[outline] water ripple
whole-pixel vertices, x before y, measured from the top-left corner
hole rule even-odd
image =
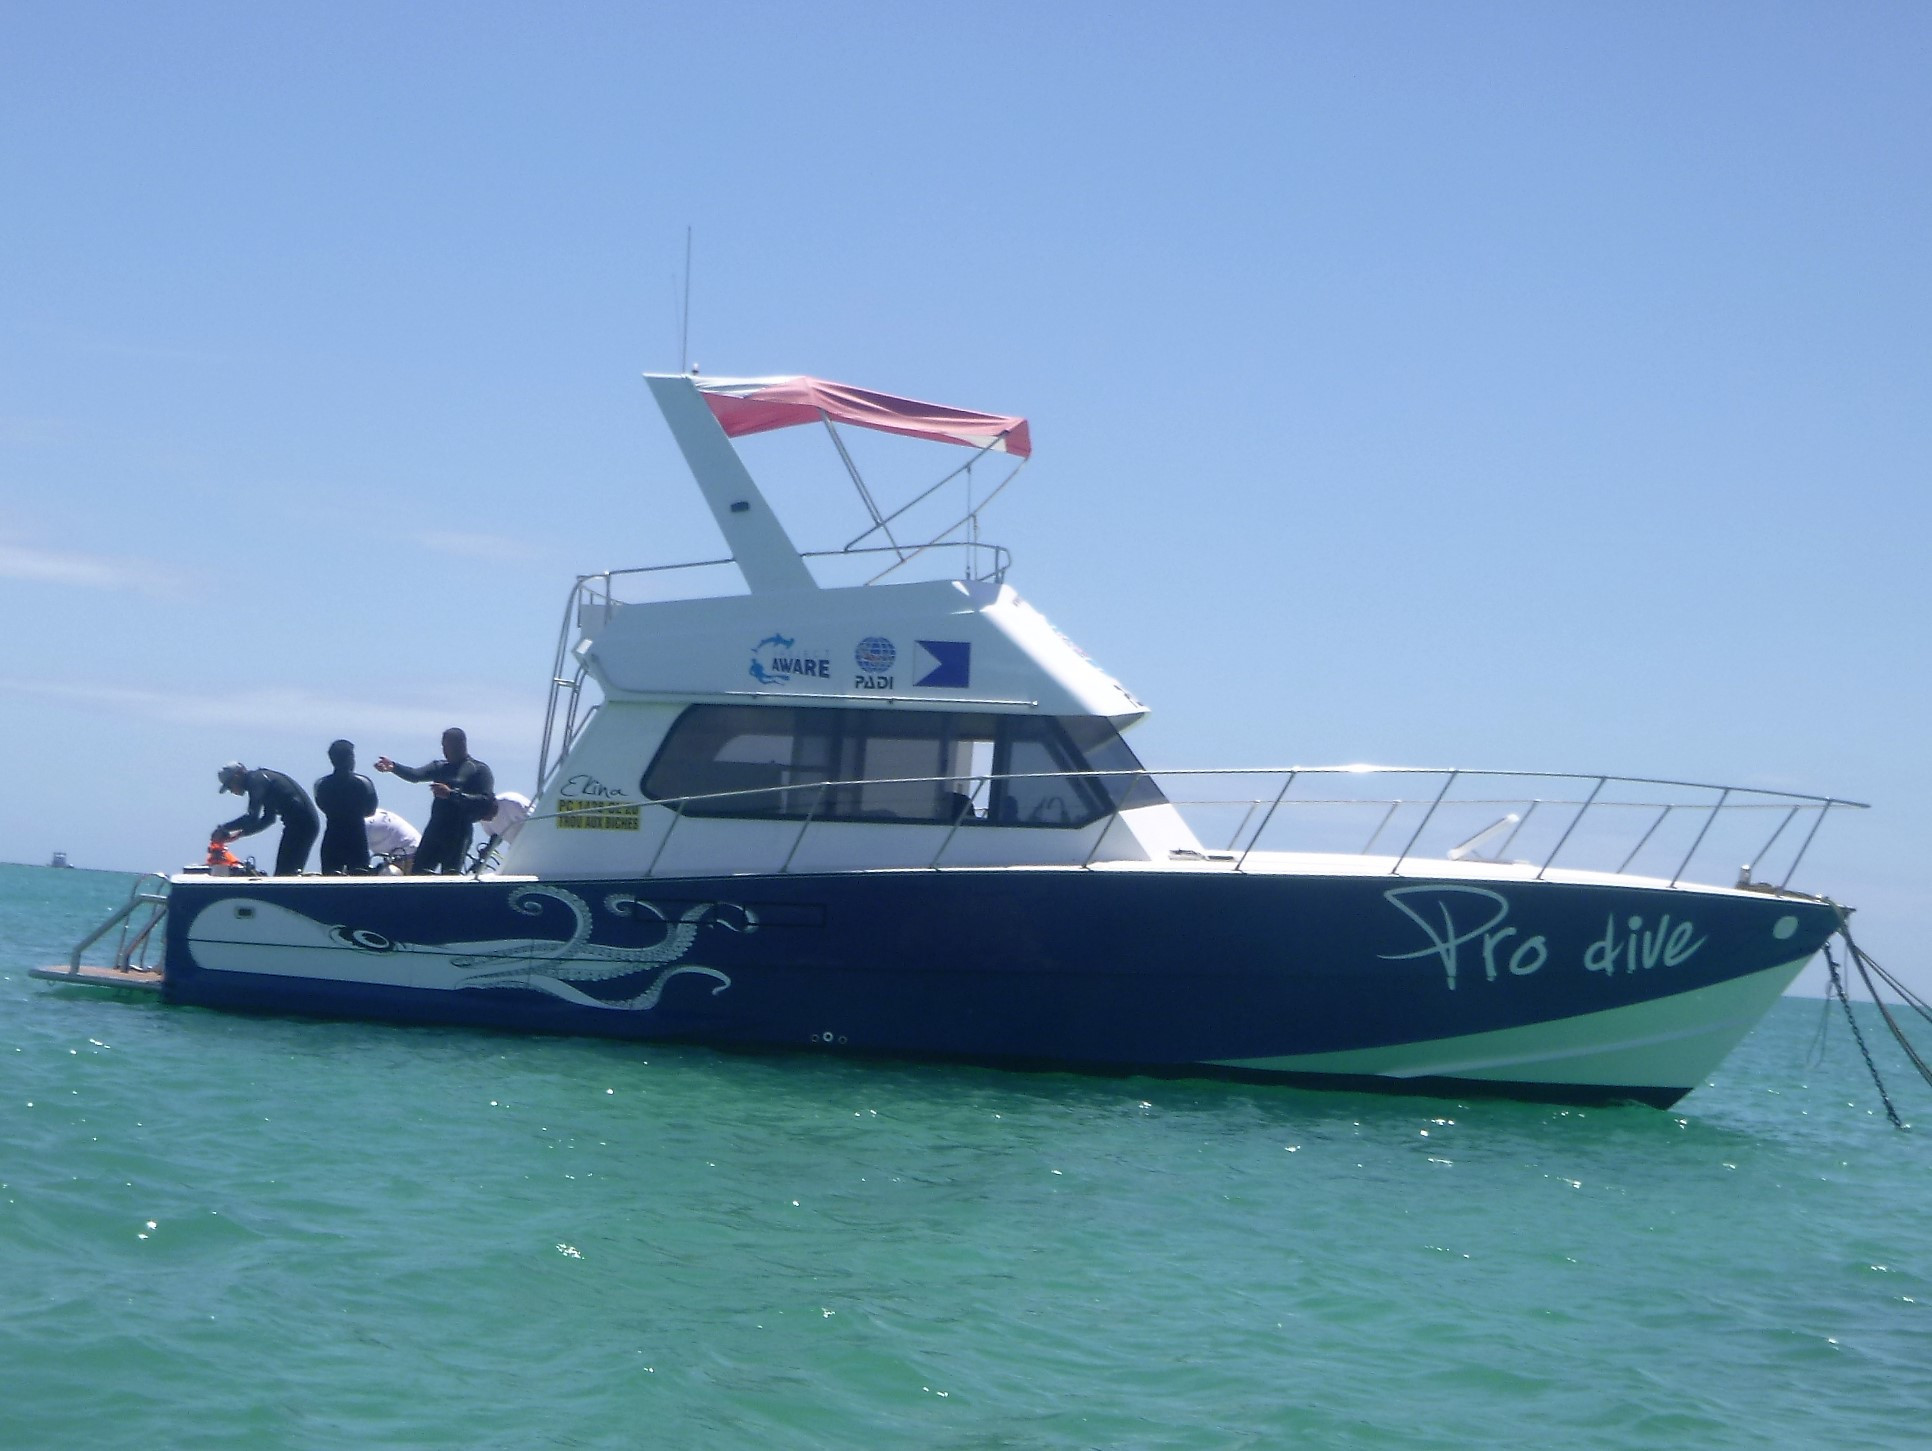
[[[466,1447],[673,1445],[1016,1447],[1455,1447],[1532,1440],[1582,1447],[1919,1444],[1932,1298],[1932,1231],[1920,1206],[1928,1151],[1891,1130],[1843,1033],[1810,1065],[1816,1007],[1785,1002],[1715,1080],[1670,1114],[948,1069],[216,1015],[53,988],[24,977],[126,888],[102,874],[0,869],[0,1264],[0,1444]]]

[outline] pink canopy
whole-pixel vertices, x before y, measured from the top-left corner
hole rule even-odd
[[[697,378],[693,381],[726,434],[734,438],[817,421],[823,418],[874,430],[978,448],[988,447],[1027,459],[1031,452],[1028,424],[1024,417],[988,414],[927,403],[804,376],[756,378]]]

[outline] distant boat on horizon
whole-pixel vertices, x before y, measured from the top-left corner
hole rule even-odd
[[[65,852],[61,851],[54,851],[49,865],[53,868],[64,868],[71,869],[72,865],[69,861]]]

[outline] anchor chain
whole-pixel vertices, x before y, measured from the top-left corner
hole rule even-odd
[[[1913,1045],[1880,992],[1874,978],[1888,986],[1903,1005],[1911,1007],[1926,1022],[1932,1025],[1932,1006],[1863,951],[1851,934],[1847,910],[1833,902],[1839,921],[1838,935],[1843,938],[1850,965],[1856,968],[1860,978],[1891,1035],[1922,1080],[1932,1087],[1932,1067]],[[1890,1097],[1872,1053],[1855,1018],[1846,982],[1828,942],[1824,947],[1832,991],[1843,1006],[1850,1029],[1894,1127],[1906,1128]]]
[[[1835,995],[1843,1005],[1852,1034],[1880,1096],[1888,1117],[1894,1127],[1903,1129],[1904,1125],[1887,1091],[1879,1070],[1857,1022],[1835,958],[1828,943],[1823,948],[1828,965],[1831,986]]]

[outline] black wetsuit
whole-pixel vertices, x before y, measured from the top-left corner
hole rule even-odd
[[[377,792],[369,778],[351,771],[337,770],[318,779],[313,788],[314,801],[326,819],[320,850],[320,866],[323,873],[362,873],[368,869],[371,855],[367,837],[366,818],[378,808]]]
[[[435,798],[415,856],[413,871],[418,874],[436,871],[447,873],[460,872],[472,840],[472,824],[493,815],[496,809],[493,774],[487,765],[471,756],[456,764],[442,758],[417,769],[395,765],[392,772],[404,781],[448,784],[450,794]]]
[[[316,808],[303,788],[286,774],[258,767],[245,773],[248,808],[245,814],[216,828],[216,833],[256,834],[280,818],[282,833],[274,870],[275,876],[301,874],[321,826]]]

